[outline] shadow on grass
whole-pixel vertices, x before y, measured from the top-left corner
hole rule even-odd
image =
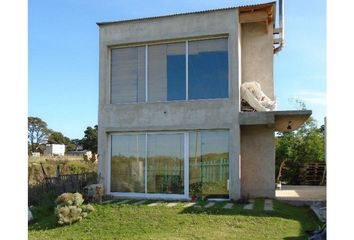
[[[46,216],[43,216],[40,218],[35,217],[34,219],[30,221],[28,226],[28,230],[48,230],[62,226],[57,223],[56,215],[55,217],[54,213],[52,213]]]
[[[309,207],[296,207],[279,201],[273,200],[274,207],[274,211],[263,211],[264,199],[256,199],[253,210],[247,210],[243,209],[244,204],[237,204],[231,209],[225,209],[221,208],[227,203],[217,203],[211,208],[202,208],[191,207],[183,209],[179,214],[198,214],[221,215],[236,215],[240,216],[261,217],[275,217],[292,220],[299,222],[301,226],[301,232],[302,236],[287,237],[283,238],[288,240],[303,239],[307,239],[310,233],[316,230],[323,225],[317,218],[314,214]],[[202,202],[201,206],[205,205]]]

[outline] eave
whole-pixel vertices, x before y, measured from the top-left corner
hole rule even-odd
[[[288,111],[280,111],[258,112],[240,112],[239,118],[239,122],[241,126],[252,125],[267,125],[272,127],[274,126],[275,131],[284,132],[290,132],[296,130],[303,125],[306,120],[311,116],[312,112],[311,110],[292,110]]]

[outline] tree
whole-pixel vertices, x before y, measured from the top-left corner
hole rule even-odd
[[[278,134],[279,136],[275,138],[276,144],[276,174],[279,170],[279,167],[282,161],[287,160],[286,164],[288,167],[288,172],[284,176],[290,184],[298,184],[299,169],[303,163],[318,162],[323,162],[325,157],[324,144],[324,134],[321,128],[317,128],[316,121],[310,116],[305,123],[297,130],[293,132],[283,133]]]
[[[75,150],[76,146],[71,142],[70,138],[69,138],[65,136],[60,132],[56,132],[56,131],[50,134],[48,138],[48,143],[53,144],[64,144],[66,147],[66,151],[71,151]]]
[[[48,142],[46,143],[53,144],[64,144],[71,141],[70,140],[70,139],[66,137],[60,132],[57,132],[55,131],[51,133],[48,138]]]
[[[324,131],[324,125],[317,129],[317,122],[311,115],[298,130],[292,132],[282,133],[278,133],[275,140],[276,146],[276,174],[278,173],[281,162],[286,161],[287,170],[282,179],[291,184],[299,184],[300,167],[305,163],[323,162],[325,158]],[[295,99],[295,106],[299,110],[306,110],[306,104],[300,99]]]
[[[95,125],[94,128],[90,127],[86,127],[88,128],[84,131],[85,135],[83,139],[82,138],[82,142],[84,149],[92,151],[93,153],[97,153],[97,143],[98,129],[98,125]]]
[[[28,139],[31,149],[32,152],[36,150],[39,146],[41,144],[46,143],[49,133],[50,135],[51,130],[47,128],[47,123],[41,119],[37,117],[28,117]]]

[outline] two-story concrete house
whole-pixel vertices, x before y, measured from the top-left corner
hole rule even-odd
[[[236,7],[113,22],[99,23],[99,117],[98,130],[99,173],[107,194],[119,197],[135,198],[189,199],[195,196],[205,196],[209,198],[238,199],[242,196],[257,197],[275,197],[275,131],[288,131],[295,130],[311,115],[311,111],[287,111],[243,112],[241,108],[241,98],[240,89],[242,83],[256,81],[261,85],[262,90],[270,99],[274,100],[273,66],[275,53],[279,50],[282,40],[276,39],[275,34],[282,30],[275,27],[276,2],[262,4]]]

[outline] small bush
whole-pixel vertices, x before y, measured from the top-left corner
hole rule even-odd
[[[83,205],[84,200],[83,199],[82,195],[79,193],[62,193],[56,200],[57,207],[55,209],[55,215],[56,215],[58,219],[58,223],[62,225],[67,224],[71,224],[77,221],[83,220],[81,219],[85,217],[86,217],[88,213],[94,211],[94,210],[93,206],[89,205]]]

